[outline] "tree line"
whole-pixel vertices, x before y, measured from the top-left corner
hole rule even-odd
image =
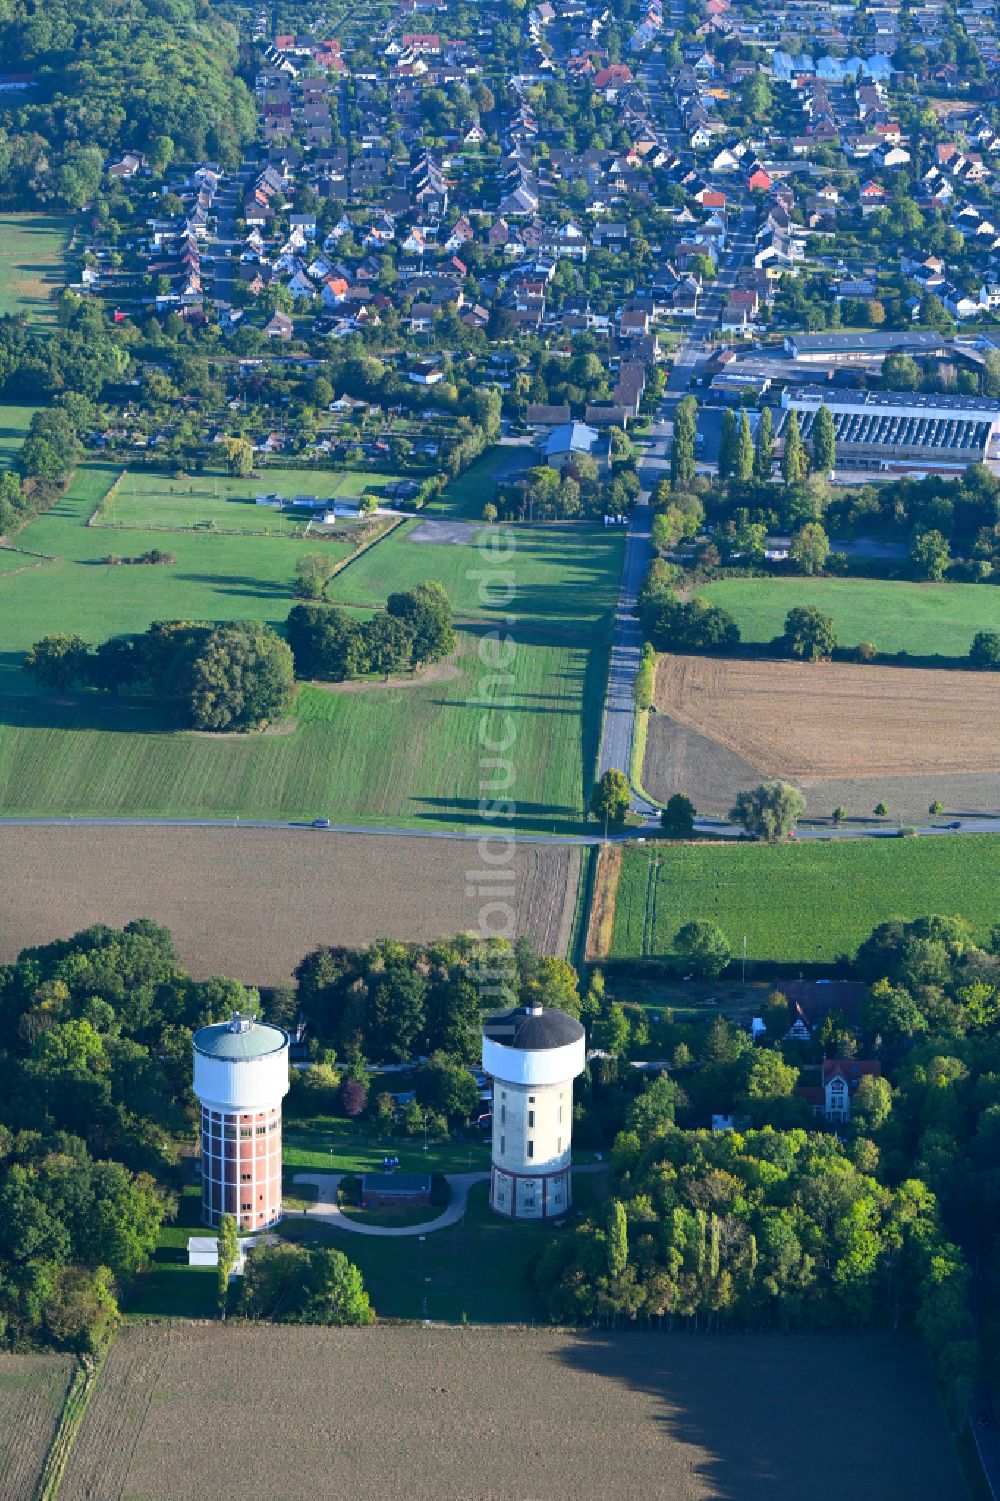
[[[287,620],[287,636],[298,678],[340,681],[376,672],[387,677],[393,672],[417,671],[446,657],[457,645],[451,607],[442,584],[427,579],[413,589],[391,593],[384,609],[363,621],[334,606],[322,603],[294,605]]]

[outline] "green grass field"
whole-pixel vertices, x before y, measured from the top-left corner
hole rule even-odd
[[[10,404],[0,404],[0,470],[12,470],[36,408],[30,405]]]
[[[816,605],[833,618],[841,645],[851,646],[860,641],[871,641],[884,653],[908,652],[911,656],[966,656],[974,634],[980,630],[1000,630],[1000,590],[990,585],[952,584],[924,584],[856,579],[751,579],[722,580],[697,591],[713,603],[723,606],[732,614],[747,642],[766,642],[781,634],[788,609],[802,605]]]
[[[255,504],[255,495],[279,493],[289,499],[296,494],[315,495],[324,499],[354,499],[367,491],[380,496],[398,477],[353,471],[316,473],[267,467],[254,478],[236,478],[222,473],[195,475],[180,479],[156,472],[130,470],[103,506],[98,523],[103,527],[193,529],[213,525],[223,531],[300,535],[310,518],[307,513],[281,512]],[[125,538],[116,546],[128,552],[129,544]]]
[[[526,446],[499,445],[484,453],[463,473],[450,481],[440,496],[425,507],[421,514],[429,516],[474,520],[481,520],[484,503],[493,500],[497,483],[540,461],[540,454]]]
[[[64,282],[64,259],[71,232],[71,221],[67,218],[41,214],[2,214],[0,218],[0,315],[26,314],[32,322],[50,322],[54,316],[54,294]]]
[[[512,795],[522,827],[548,831],[578,826],[600,730],[609,618],[617,584],[621,541],[591,530],[567,530],[558,540],[516,532],[525,562],[522,586],[514,553],[515,596],[509,608],[517,629],[510,692],[478,654],[487,618],[469,591],[458,602],[480,618],[461,632],[456,666],[437,679],[400,687],[340,691],[304,686],[291,733],[216,739],[175,731],[149,707],[88,694],[62,701],[40,693],[19,665],[30,643],[52,630],[75,631],[92,641],[144,628],[155,618],[261,618],[280,626],[292,604],[293,562],[314,541],[190,533],[170,536],[176,564],[159,567],[112,567],[99,561],[110,551],[136,553],[163,543],[162,533],[129,532],[127,549],[86,523],[117,471],[97,464],[83,468],[65,499],[18,535],[17,545],[56,557],[42,567],[0,576],[0,812],[13,813],[248,816],[296,820],[324,814],[344,822],[460,825],[477,820],[481,773],[475,748],[480,725],[506,713],[514,727]],[[484,565],[473,548],[414,544],[393,536],[363,558],[346,570],[344,592],[351,595],[349,576],[357,568],[368,604],[380,604],[388,590],[453,567],[445,582],[460,588],[467,563]],[[326,543],[346,557],[347,544]]]
[[[829,963],[842,954],[851,954],[876,925],[893,917],[908,919],[930,914],[964,915],[983,939],[997,918],[996,892],[1000,883],[1000,838],[989,835],[908,839],[850,840],[783,845],[717,844],[628,848],[624,853],[610,954],[613,958],[670,957],[678,928],[697,918],[715,922],[728,937],[734,953],[740,952],[746,934],[748,958],[787,963]]]
[[[500,533],[485,527],[458,544],[409,540],[424,522],[420,519],[405,523],[385,543],[370,550],[336,580],[329,592],[334,601],[372,608],[382,605],[391,591],[407,589],[430,577],[443,583],[456,616],[498,621],[513,613],[521,624],[535,622],[541,633],[584,635],[591,633],[613,608],[621,572],[622,535],[602,527],[552,526],[506,528]],[[481,575],[500,569],[510,574],[511,598],[500,587],[484,588]],[[490,548],[494,543],[505,550],[500,556]]]

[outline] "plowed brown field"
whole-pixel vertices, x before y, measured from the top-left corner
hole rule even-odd
[[[171,930],[184,966],[197,978],[226,973],[251,984],[284,984],[303,955],[320,944],[364,945],[380,937],[422,942],[500,925],[498,914],[481,915],[493,892],[515,910],[517,935],[527,935],[541,953],[565,955],[570,940],[580,863],[580,849],[518,843],[503,871],[510,880],[496,881],[497,865],[485,876],[475,841],[297,829],[103,826],[0,826],[0,867],[18,874],[0,888],[0,963],[12,960],[22,948],[66,937],[95,922],[117,926],[139,917],[149,917]]]
[[[2,1353],[0,1357],[0,1496],[11,1501],[25,1501],[34,1496],[39,1477],[55,1432],[74,1366],[74,1358],[69,1355],[21,1355]]]
[[[656,677],[656,706],[676,721],[721,744],[767,774],[791,778],[882,777],[1000,771],[1000,686],[996,674],[779,661],[746,661],[670,655],[659,659]]]
[[[817,1456],[840,1453],[850,1435],[850,1501],[956,1501],[964,1492],[926,1352],[909,1342],[885,1337],[598,1334],[507,1328],[385,1326],[364,1330],[219,1325],[126,1327],[103,1367],[60,1490],[60,1501],[237,1501],[250,1496],[286,1501],[350,1498],[354,1501],[634,1501],[841,1501],[844,1465],[817,1463]]]

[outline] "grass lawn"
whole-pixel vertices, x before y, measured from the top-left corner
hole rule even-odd
[[[123,1301],[123,1310],[132,1317],[167,1317],[212,1318],[217,1314],[217,1276],[214,1268],[188,1267],[187,1244],[189,1236],[210,1234],[200,1220],[201,1190],[199,1185],[187,1185],[179,1196],[176,1220],[162,1225],[150,1268],[139,1276]]]
[[[36,408],[34,405],[5,404],[0,404],[0,470],[9,470],[14,468],[16,459]]]
[[[628,848],[624,854],[611,948],[612,958],[664,957],[672,955],[674,937],[681,926],[694,919],[709,919],[721,928],[737,953],[746,934],[748,958],[788,963],[827,963],[855,949],[877,924],[894,917],[909,919],[930,914],[962,915],[970,920],[983,940],[996,919],[996,893],[1000,879],[1000,840],[990,834],[901,840],[850,840],[769,847],[748,844]]]
[[[400,1171],[414,1173],[452,1173],[488,1170],[490,1161],[489,1133],[471,1134],[460,1141],[428,1142],[428,1151],[424,1154],[422,1137],[394,1137],[383,1140],[372,1135],[366,1127],[339,1117],[315,1116],[304,1122],[286,1121],[283,1132],[283,1167],[287,1181],[297,1172],[311,1171],[361,1174],[382,1171],[384,1158],[389,1155],[400,1158]],[[386,1080],[385,1088],[393,1088],[391,1081]]]
[[[457,617],[485,618],[501,623],[507,615],[516,614],[519,623],[530,621],[553,634],[571,632],[578,637],[594,630],[613,608],[620,582],[623,542],[622,533],[596,526],[556,526],[483,528],[459,543],[410,540],[424,522],[419,518],[400,526],[387,541],[372,549],[335,580],[329,592],[333,601],[371,607],[383,605],[390,592],[411,588],[425,578],[442,582]],[[485,589],[481,576],[502,570],[510,575],[511,597],[498,586]]]
[[[68,218],[42,214],[2,214],[0,218],[0,316],[24,314],[33,322],[51,321],[54,316],[53,294],[64,282],[63,263],[71,232],[71,222]]]
[[[1000,590],[988,585],[956,584],[925,584],[857,579],[751,579],[722,580],[697,591],[713,603],[723,606],[733,615],[745,641],[768,641],[781,634],[788,609],[802,605],[816,605],[833,618],[841,645],[851,646],[862,640],[871,641],[884,653],[908,652],[911,656],[966,656],[973,636],[979,630],[1000,630]]]
[[[38,692],[19,664],[31,643],[52,630],[77,632],[90,641],[145,628],[153,619],[262,619],[280,625],[288,615],[295,558],[315,542],[193,533],[170,537],[176,564],[159,567],[109,567],[100,561],[111,549],[107,531],[85,525],[116,473],[109,466],[86,466],[63,501],[19,534],[18,545],[57,557],[41,568],[0,575],[0,812],[29,814],[255,817],[296,820],[328,815],[336,821],[410,825],[478,823],[481,772],[475,748],[483,724],[491,735],[508,739],[519,827],[548,831],[578,827],[599,739],[611,609],[617,585],[621,541],[587,529],[569,529],[558,538],[524,532],[524,577],[510,606],[516,637],[507,684],[479,653],[485,619],[462,629],[455,668],[421,683],[346,691],[303,686],[288,734],[211,738],[175,731],[151,707],[88,694],[58,700]],[[414,544],[392,537],[373,548],[386,550],[386,565],[365,556],[345,571],[343,587],[378,604],[388,589],[434,574],[434,563],[452,563],[459,586],[458,558],[479,561],[470,548]],[[162,533],[128,532],[130,555],[163,543]],[[327,543],[344,555],[347,544]]]
[[[540,461],[539,452],[529,446],[499,445],[484,453],[463,473],[450,481],[440,496],[426,506],[421,515],[459,519],[480,520],[485,503],[493,500],[497,484]]]
[[[309,512],[287,513],[255,505],[255,495],[280,493],[288,499],[297,494],[314,495],[327,499],[353,499],[367,491],[380,495],[397,477],[353,471],[338,473],[266,468],[252,478],[236,478],[223,473],[195,475],[181,479],[155,472],[130,470],[102,509],[99,525],[113,527],[149,527],[181,529],[208,529],[209,523],[221,530],[300,535],[310,519]],[[126,537],[115,547],[121,551],[133,551]]]
[[[512,1224],[491,1212],[488,1203],[488,1183],[471,1189],[465,1219],[454,1227],[429,1234],[422,1240],[416,1235],[402,1239],[355,1235],[305,1221],[288,1220],[279,1228],[282,1235],[301,1242],[335,1244],[361,1269],[374,1309],[380,1317],[482,1323],[526,1322],[544,1317],[532,1280],[532,1270],[537,1257],[554,1234],[564,1233],[542,1225]],[[595,1191],[586,1177],[576,1176],[573,1195],[582,1209]]]

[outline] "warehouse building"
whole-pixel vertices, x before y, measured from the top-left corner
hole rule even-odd
[[[824,403],[833,416],[836,439],[836,467],[846,470],[960,470],[995,456],[1000,435],[1000,399],[914,392],[841,391],[815,386],[784,391],[776,431],[781,439],[791,409],[797,411],[801,434],[808,445],[817,411]]]
[[[784,337],[785,353],[794,361],[833,365],[869,364],[883,359],[888,354],[906,354],[915,358],[939,356],[945,352],[948,344],[941,334],[932,330],[902,330],[904,331],[795,333]]]

